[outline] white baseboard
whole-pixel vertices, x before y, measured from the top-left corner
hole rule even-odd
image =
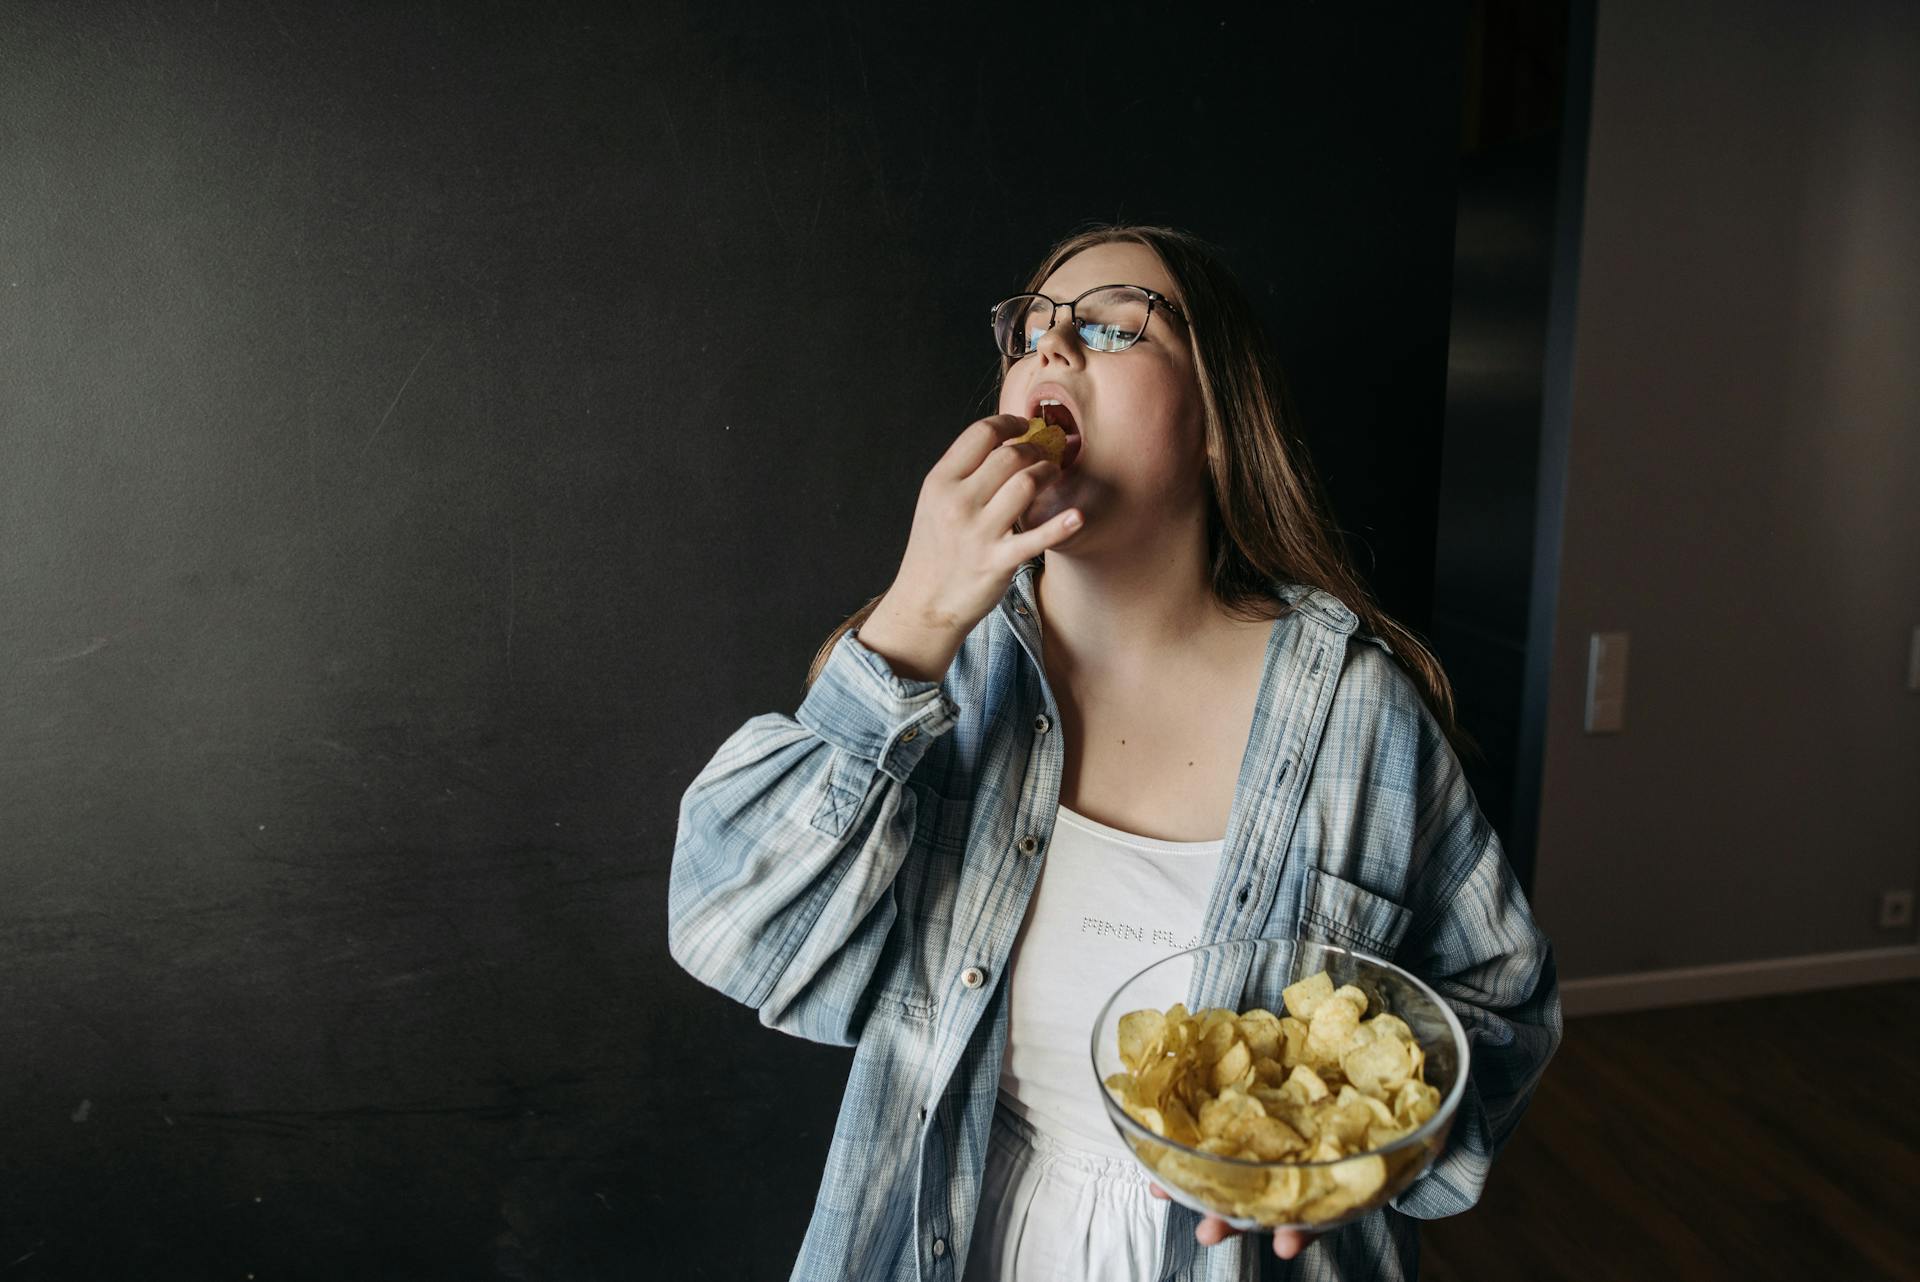
[[[1603,1014],[1920,978],[1920,946],[1906,945],[1876,949],[1798,956],[1561,981],[1559,988],[1565,1014],[1569,1016]]]

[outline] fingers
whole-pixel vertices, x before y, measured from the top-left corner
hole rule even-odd
[[[956,438],[933,469],[933,474],[949,481],[959,481],[973,475],[994,450],[1005,441],[1016,438],[1026,430],[1026,421],[1014,415],[993,415],[975,422]]]
[[[996,534],[1004,533],[1013,526],[1040,492],[1059,478],[1061,472],[1057,465],[1043,459],[1020,468],[1001,482],[981,510],[982,518]]]
[[[1209,1246],[1216,1245],[1236,1232],[1220,1217],[1208,1214],[1196,1228],[1196,1239],[1203,1245]],[[1149,1192],[1151,1196],[1163,1200],[1171,1200],[1170,1196],[1160,1185],[1149,1183]]]
[[[1289,1229],[1275,1229],[1273,1236],[1274,1253],[1283,1260],[1290,1260],[1296,1257],[1317,1235]]]
[[[1055,467],[1054,475],[1058,476],[1058,470],[1037,447],[1030,444],[1004,444],[991,451],[972,475],[959,483],[959,488],[975,506],[984,508],[1003,492],[1011,479],[1043,462]]]
[[[1036,528],[1010,536],[1005,542],[1005,549],[1012,564],[1018,565],[1067,540],[1077,533],[1083,524],[1083,517],[1078,509],[1068,509]],[[1155,1187],[1154,1196],[1165,1197],[1169,1196]]]
[[[1222,1217],[1207,1214],[1196,1228],[1196,1240],[1203,1246],[1214,1246],[1239,1232],[1226,1223]],[[1169,1195],[1160,1185],[1149,1183],[1149,1192],[1151,1196],[1164,1200],[1171,1200]]]
[[[1313,1241],[1317,1234],[1288,1229],[1276,1229],[1273,1234],[1273,1248],[1277,1256],[1284,1260],[1292,1260]],[[1195,1229],[1196,1240],[1203,1246],[1213,1246],[1238,1233],[1219,1216],[1207,1215]],[[1163,1200],[1170,1200],[1170,1196],[1160,1185],[1149,1183],[1149,1194]]]

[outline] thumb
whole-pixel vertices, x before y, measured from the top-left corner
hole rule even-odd
[[[1316,1235],[1292,1229],[1276,1229],[1273,1234],[1275,1255],[1284,1260],[1291,1260],[1308,1246]]]

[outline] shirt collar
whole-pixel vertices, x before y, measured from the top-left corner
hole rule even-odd
[[[1350,635],[1358,629],[1359,617],[1337,597],[1323,589],[1307,585],[1276,581],[1274,587],[1279,597],[1295,610],[1340,633]],[[1044,553],[1022,563],[1016,571],[1002,604],[1003,611],[1009,615],[1009,622],[1019,630],[1023,622],[1037,627],[1038,613],[1036,582],[1044,567]],[[1023,616],[1018,610],[1023,605],[1028,613]]]

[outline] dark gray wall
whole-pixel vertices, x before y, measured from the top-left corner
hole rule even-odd
[[[1920,974],[1914,929],[1878,926],[1879,895],[1920,881],[1920,698],[1907,687],[1912,631],[1920,622],[1920,85],[1920,9],[1890,0],[1835,6],[1725,1],[1689,6],[1618,0],[1599,5],[1560,575],[1544,764],[1537,903],[1566,977],[1615,1006],[1660,990],[1633,978],[1646,972],[1720,966],[1693,989],[1758,974],[1791,987],[1817,957],[1848,954],[1856,978]],[[1583,733],[1588,636],[1618,630],[1632,633],[1623,734]]]
[[[1117,6],[1101,19],[990,5],[928,19],[884,7],[106,5],[9,5],[0,30],[0,851],[0,1267],[11,1278],[784,1277],[806,1220],[847,1056],[778,1037],[671,966],[664,944],[664,892],[679,793],[724,735],[755,712],[793,708],[813,645],[894,570],[920,476],[991,390],[982,315],[1054,237],[1089,217],[1163,218],[1223,241],[1272,324],[1337,504],[1389,609],[1427,627],[1454,200],[1460,13],[1440,6],[1364,22],[1340,6]]]

